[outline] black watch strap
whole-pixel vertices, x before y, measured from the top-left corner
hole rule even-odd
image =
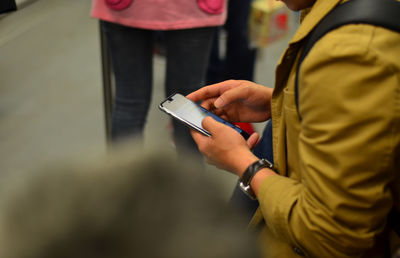
[[[242,175],[239,180],[239,188],[247,195],[252,199],[256,199],[255,192],[251,189],[250,185],[251,181],[256,173],[263,168],[268,168],[272,169],[273,168],[273,164],[267,160],[265,159],[260,159],[249,166]]]

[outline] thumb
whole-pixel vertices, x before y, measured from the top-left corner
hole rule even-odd
[[[211,116],[207,116],[202,120],[202,124],[203,128],[210,132],[212,135],[216,133],[217,133],[218,129],[222,127],[223,125],[223,124],[217,121],[213,118]]]

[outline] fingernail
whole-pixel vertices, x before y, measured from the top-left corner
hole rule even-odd
[[[214,103],[214,106],[217,108],[221,107],[223,104],[223,103],[222,99],[218,98]]]

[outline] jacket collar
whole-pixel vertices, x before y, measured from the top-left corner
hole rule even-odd
[[[339,0],[317,0],[312,7],[307,10],[302,11],[308,13],[304,16],[298,29],[292,38],[289,43],[290,45],[298,42],[304,39],[322,19],[324,17],[337,5],[343,1]]]

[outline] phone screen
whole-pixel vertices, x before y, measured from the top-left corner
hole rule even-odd
[[[203,128],[201,124],[203,119],[207,116],[211,116],[216,120],[232,128],[238,132],[247,139],[249,136],[245,131],[238,127],[228,122],[204,108],[188,99],[180,94],[173,94],[160,104],[160,109],[164,111],[193,128],[196,129],[204,134],[209,136],[211,135],[208,131]]]

